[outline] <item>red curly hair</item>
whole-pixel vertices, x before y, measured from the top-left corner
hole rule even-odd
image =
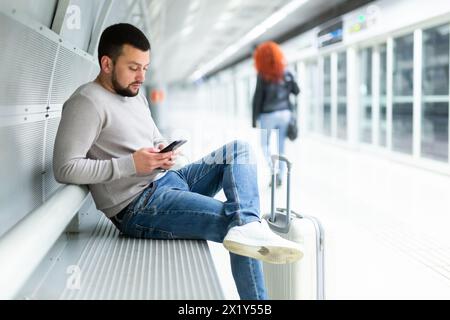
[[[286,64],[284,55],[279,45],[272,41],[268,41],[259,45],[256,49],[253,56],[255,63],[255,67],[258,73],[267,81],[272,82],[276,82],[280,81],[283,77]]]

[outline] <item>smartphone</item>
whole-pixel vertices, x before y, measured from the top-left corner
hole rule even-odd
[[[179,147],[187,142],[187,140],[176,140],[171,143],[159,152],[162,153],[164,153],[176,150]]]

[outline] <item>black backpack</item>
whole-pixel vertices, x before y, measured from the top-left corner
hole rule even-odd
[[[288,125],[287,134],[288,138],[292,141],[296,140],[298,136],[297,112],[297,111],[297,97],[294,104],[289,100],[290,107],[291,111],[291,117]],[[298,86],[292,74],[288,73],[286,78],[285,77],[287,85],[288,95],[288,97],[290,93],[293,93],[296,97],[300,91]]]
[[[287,134],[288,138],[292,141],[296,140],[298,136],[298,128],[297,121],[296,112],[292,112],[291,115],[291,117],[288,125]]]

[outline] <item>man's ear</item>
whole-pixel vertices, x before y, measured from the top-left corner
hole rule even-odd
[[[101,67],[102,71],[108,74],[112,73],[113,67],[113,63],[112,59],[107,56],[103,56],[101,59]]]

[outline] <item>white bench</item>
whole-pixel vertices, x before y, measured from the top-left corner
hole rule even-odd
[[[107,218],[97,210],[86,188],[72,185],[63,187],[39,208],[30,214],[0,239],[0,299],[224,299],[224,294],[206,241],[190,240],[154,240],[136,239],[119,236],[119,232]]]

